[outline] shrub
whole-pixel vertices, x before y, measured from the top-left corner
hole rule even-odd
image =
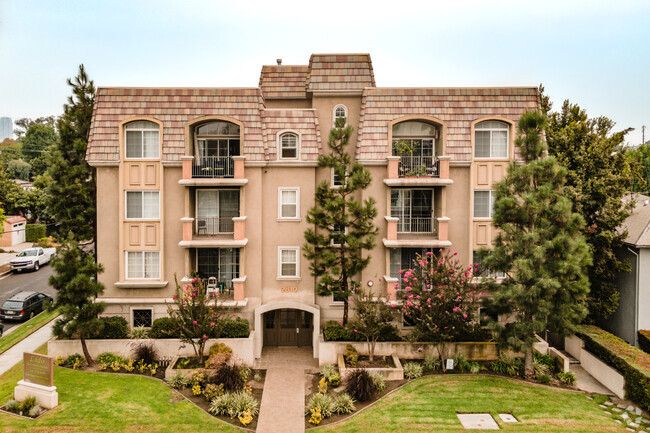
[[[123,317],[119,316],[111,316],[109,317],[101,317],[98,319],[100,323],[97,331],[91,333],[90,338],[97,339],[126,339],[129,333],[127,320]]]
[[[373,395],[377,392],[377,386],[372,377],[366,369],[353,369],[346,376],[346,392],[356,400],[359,401],[365,401],[371,399]]]
[[[352,367],[356,367],[358,361],[358,357],[359,357],[358,353],[354,347],[350,345],[348,345],[345,350],[344,355],[345,362],[349,364]]]
[[[138,326],[140,327],[136,327],[132,328],[128,335],[130,339],[144,339],[149,338],[149,329],[148,329],[143,326]]]
[[[193,373],[190,379],[190,384],[193,388],[197,386],[201,387],[206,381],[206,375],[202,372],[197,372]]]
[[[422,365],[416,362],[406,362],[403,367],[404,372],[404,376],[409,379],[414,379],[422,376],[423,372],[423,368]]]
[[[223,387],[224,388],[222,384],[218,384],[208,383],[204,388],[202,393],[206,400],[206,401],[211,402],[214,398],[219,396],[224,393]]]
[[[321,367],[320,374],[323,378],[325,378],[330,385],[335,387],[340,385],[341,379],[339,373],[337,369],[334,365],[330,364],[326,364]]]
[[[585,343],[585,349],[589,351],[602,361],[619,371],[624,376],[625,382],[624,388],[626,393],[626,398],[634,402],[646,410],[650,410],[650,355],[628,344],[619,338],[595,326],[581,326],[578,334]]]
[[[4,407],[4,409],[10,412],[17,413],[19,412],[19,404],[16,400],[12,399],[8,400]]]
[[[325,341],[364,341],[364,338],[359,333],[355,333],[352,328],[345,329],[346,327],[335,321],[327,321],[323,329],[323,333]],[[377,341],[403,341],[403,338],[399,334],[398,328],[390,324],[384,324],[381,328]]]
[[[185,375],[180,372],[176,372],[168,381],[169,384],[172,388],[177,389],[183,389],[188,387],[189,383],[189,382]]]
[[[568,371],[566,372],[559,372],[557,375],[558,379],[562,382],[572,387],[576,380],[575,374],[569,371]]]
[[[145,364],[154,364],[158,359],[158,352],[152,342],[142,342],[135,345],[132,352],[135,362],[141,362]]]
[[[46,234],[46,226],[42,224],[26,224],[25,237],[25,241],[30,243],[34,243],[43,238],[45,238]]]
[[[376,372],[370,374],[377,388],[377,391],[380,392],[384,390],[386,385],[386,382],[384,376]]]
[[[493,372],[506,375],[513,376],[518,375],[523,365],[521,359],[514,358],[510,356],[506,353],[501,353],[498,358],[498,359],[490,363],[490,368]]]
[[[220,334],[215,338],[247,338],[250,333],[250,328],[249,321],[241,318],[237,318],[235,319],[227,319],[223,321],[223,325]]]
[[[479,373],[481,370],[482,369],[481,365],[477,362],[469,362],[469,369],[470,373],[475,374]]]
[[[239,370],[240,376],[241,379],[244,384],[248,381],[248,377],[249,378],[251,373],[251,369],[248,367],[244,366],[240,366]]]
[[[51,248],[55,246],[55,240],[53,236],[50,236],[46,237],[39,238],[35,245],[43,248]]]
[[[179,333],[174,322],[171,318],[167,317],[163,317],[154,320],[151,327],[149,334],[150,338],[179,338]]]
[[[335,402],[334,398],[331,395],[322,393],[316,393],[312,394],[307,403],[307,409],[306,414],[308,414],[313,410],[319,407],[323,418],[327,418],[332,416],[334,414]]]
[[[233,365],[225,364],[220,368],[211,376],[210,381],[211,383],[222,384],[225,390],[229,392],[238,391],[242,390],[244,385],[241,379],[240,367],[237,365]]]
[[[97,356],[96,361],[99,364],[108,366],[114,363],[115,362],[122,362],[124,359],[121,357],[110,352],[103,352]]]
[[[432,356],[427,356],[424,361],[423,366],[423,371],[426,372],[434,371],[438,370],[442,368],[442,362],[439,358]]]
[[[84,357],[81,355],[76,353],[74,354],[69,356],[65,361],[64,365],[67,367],[71,367],[74,369],[81,367],[84,361]]]
[[[210,347],[208,360],[204,363],[206,368],[213,368],[218,369],[223,365],[229,362],[232,356],[232,349],[228,346],[222,343],[215,343]]]
[[[535,359],[534,358],[533,365],[533,372],[535,377],[538,378],[543,375],[550,375],[551,371],[551,369],[545,364]]]
[[[319,382],[318,387],[319,393],[327,393],[327,390],[328,386],[327,381],[325,377],[322,377]]]
[[[56,338],[61,339],[69,339],[73,337],[73,333],[66,329],[66,326],[68,322],[65,318],[59,317],[54,322],[52,329],[52,333]]]
[[[454,362],[454,367],[460,371],[463,372],[469,371],[471,367],[471,365],[467,358],[463,355],[458,353],[456,353],[453,358]]]
[[[534,351],[533,353],[534,361],[547,367],[548,371],[545,373],[549,374],[553,372],[556,368],[556,360],[549,355],[545,354],[541,354],[540,352]]]
[[[37,403],[33,408],[28,411],[28,416],[35,418],[39,416],[43,411],[43,410]]]
[[[548,374],[542,374],[538,376],[536,376],[536,377],[539,382],[543,384],[547,384],[550,383],[551,379],[550,375]]]
[[[18,403],[18,408],[20,412],[24,414],[28,414],[33,408],[37,406],[36,401],[36,397],[32,396],[28,397],[27,397],[22,401]]]
[[[351,396],[346,393],[342,393],[335,397],[334,402],[333,409],[334,413],[339,414],[349,414],[355,411],[354,400]]]
[[[13,399],[11,399],[5,404],[4,409],[10,412],[26,416],[37,417],[42,412],[42,408],[36,404],[36,397],[30,396],[19,402]]]
[[[322,420],[322,415],[320,406],[317,407],[313,409],[310,409],[310,417],[309,422],[314,425],[319,425]]]
[[[645,352],[650,354],[650,331],[648,330],[639,330],[638,333],[638,343],[640,348]]]
[[[209,408],[209,412],[215,415],[226,415],[232,418],[244,416],[244,412],[248,411],[251,416],[257,416],[259,409],[259,404],[253,396],[243,391],[239,391],[237,392],[227,392],[214,398]]]

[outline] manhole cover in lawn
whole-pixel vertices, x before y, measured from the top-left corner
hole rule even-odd
[[[506,413],[504,414],[499,414],[499,416],[503,422],[508,423],[517,423],[518,421],[512,414],[508,414]]]
[[[486,430],[495,429],[499,429],[499,426],[491,415],[487,413],[478,413],[476,414],[457,414],[458,418],[465,429],[482,429]]]

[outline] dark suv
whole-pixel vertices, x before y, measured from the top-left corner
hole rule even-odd
[[[46,304],[51,303],[52,299],[50,296],[36,292],[23,291],[13,296],[2,304],[0,307],[0,318],[4,320],[21,320],[30,319],[45,309]]]

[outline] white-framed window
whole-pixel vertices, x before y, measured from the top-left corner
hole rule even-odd
[[[495,277],[501,279],[505,278],[506,276],[505,272],[499,271],[500,272],[495,272],[485,268],[482,264],[482,254],[478,251],[473,251],[473,257],[472,257],[474,265],[478,265],[478,272],[476,272],[477,276],[494,278]]]
[[[334,246],[341,246],[343,243],[343,236],[347,234],[348,233],[348,229],[342,225],[338,224],[333,227],[333,228],[331,232],[332,237],[331,238],[331,244]]]
[[[126,279],[160,279],[160,251],[126,251]]]
[[[300,198],[299,188],[279,188],[278,197],[278,219],[286,219],[295,220],[299,219],[300,212],[299,205],[299,196]]]
[[[495,191],[491,190],[487,190],[485,191],[474,191],[474,218],[492,218],[493,214],[494,204],[496,195]]]
[[[152,159],[159,158],[160,150],[160,138],[159,125],[153,122],[141,120],[132,122],[125,125],[125,155],[127,159]]]
[[[504,122],[493,120],[488,120],[476,124],[474,128],[475,140],[475,158],[508,158],[509,125]]]
[[[278,278],[299,278],[299,264],[300,258],[299,251],[299,247],[278,247]]]
[[[131,310],[132,320],[132,327],[144,327],[149,328],[152,326],[153,318],[153,309],[147,308],[141,308],[135,309],[135,308]]]
[[[343,304],[345,301],[346,296],[336,292],[331,295],[332,301],[330,301],[334,304]]]
[[[338,105],[334,107],[333,114],[333,122],[335,126],[336,124],[336,120],[340,118],[344,118],[347,119],[348,115],[348,111],[346,106],[344,105]]]
[[[344,182],[345,179],[337,175],[335,168],[331,168],[331,183],[332,187],[338,187],[343,186]],[[347,169],[345,172],[345,178],[347,178],[348,174]]]
[[[126,191],[125,199],[126,201],[126,219],[160,219],[160,208],[159,191]]]
[[[296,133],[288,132],[280,135],[279,139],[280,155],[280,159],[298,159],[299,143],[299,137]]]

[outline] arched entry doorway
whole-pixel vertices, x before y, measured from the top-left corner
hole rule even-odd
[[[312,304],[300,302],[284,301],[272,301],[256,308],[254,313],[255,319],[255,332],[254,336],[255,346],[255,357],[260,359],[263,346],[267,346],[265,328],[265,323],[266,313],[274,312],[279,310],[300,311],[311,314],[309,316],[300,316],[303,317],[311,317],[311,331],[307,332],[311,339],[311,344],[307,345],[312,347],[313,357],[318,358],[319,347],[318,346],[320,330],[320,310],[319,306]],[[288,337],[288,326],[293,323],[288,314],[285,318],[287,322],[287,339]],[[304,332],[302,331],[296,332],[294,325],[293,330],[296,334]],[[275,329],[275,322],[272,327]],[[277,316],[274,315],[274,321]],[[296,315],[299,313],[292,313]]]
[[[264,347],[312,347],[313,325],[313,314],[306,311],[294,309],[279,309],[264,313],[263,318]]]

